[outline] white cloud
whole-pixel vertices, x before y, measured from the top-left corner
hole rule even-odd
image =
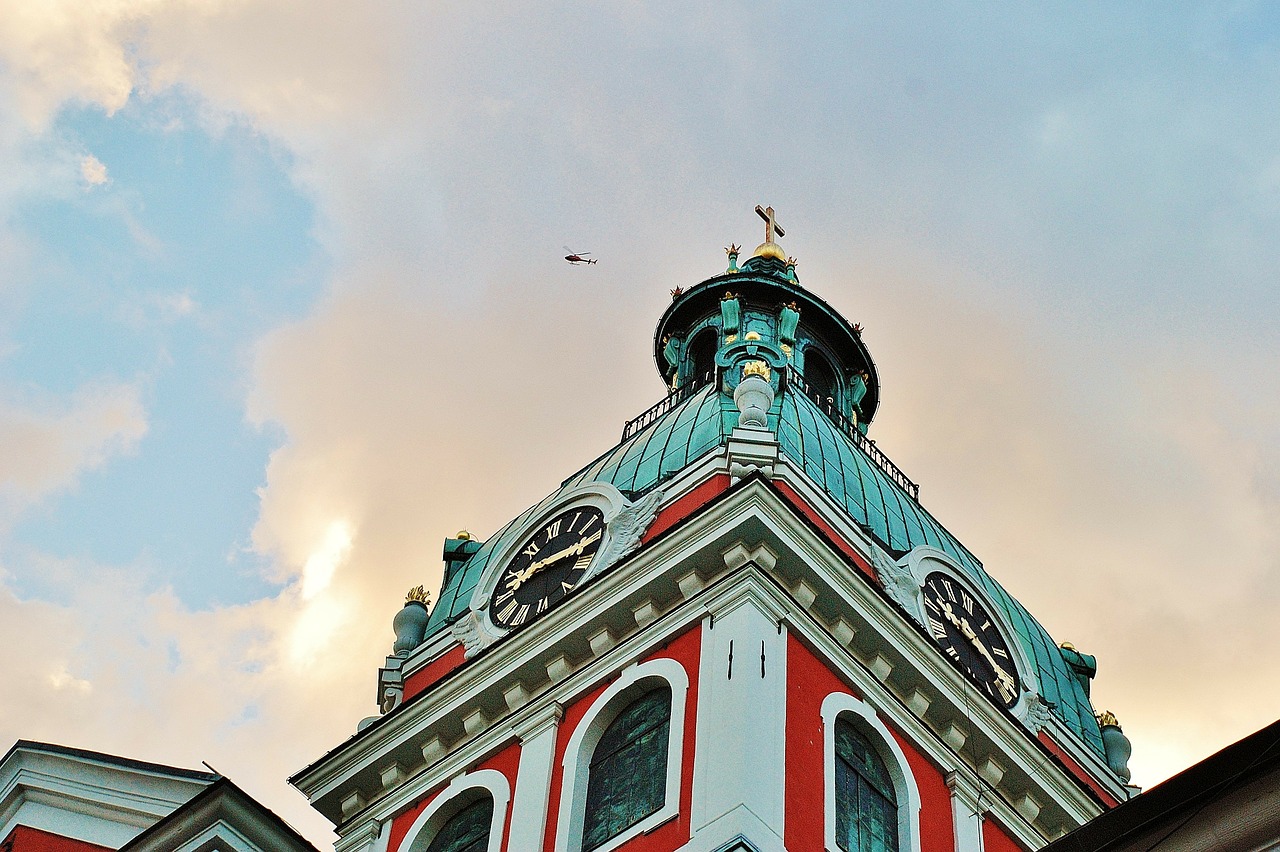
[[[672,284],[686,285],[722,269],[719,246],[755,236],[754,203],[778,207],[806,281],[867,329],[886,381],[881,444],[924,484],[925,501],[1053,631],[1101,658],[1096,694],[1125,721],[1144,784],[1245,732],[1280,696],[1280,685],[1239,649],[1274,647],[1277,413],[1241,403],[1224,376],[1248,360],[1228,326],[1270,322],[1274,296],[1232,301],[1271,288],[1276,223],[1248,211],[1274,209],[1276,164],[1270,147],[1274,69],[1259,58],[1246,85],[1214,70],[1192,86],[1178,33],[1140,53],[1076,20],[1029,27],[1006,10],[988,27],[940,26],[932,16],[868,11],[846,30],[803,14],[749,21],[714,6],[679,19],[645,4],[559,10],[539,3],[453,9],[330,0],[0,2],[0,156],[39,166],[0,173],[0,208],[22,192],[70,192],[86,175],[76,147],[45,132],[60,108],[89,103],[109,113],[171,87],[197,97],[206,127],[247,120],[285,153],[293,178],[317,204],[317,230],[337,267],[328,299],[260,342],[248,396],[252,420],[279,423],[289,438],[271,457],[252,538],[285,591],[248,605],[192,612],[163,589],[95,582],[65,607],[1,597],[0,637],[46,642],[0,675],[18,688],[0,701],[13,735],[51,738],[81,730],[86,745],[165,760],[206,758],[279,794],[280,778],[337,742],[372,705],[372,680],[404,588],[439,583],[439,540],[464,525],[484,537],[615,438],[618,424],[659,396],[647,339]],[[72,399],[0,407],[0,493],[24,506],[72,485],[85,472],[138,445],[147,425],[136,388],[88,388]],[[566,278],[558,246],[588,242],[602,267]],[[140,316],[183,317],[200,307],[183,292],[140,309]],[[1264,357],[1240,372],[1258,397],[1276,365]],[[134,227],[136,242],[158,255],[159,243]],[[1214,248],[1212,233],[1243,241]]]
[[[133,451],[147,431],[147,420],[137,385],[113,384],[94,384],[83,387],[67,399],[45,397],[34,401],[12,399],[0,405],[0,445],[6,449],[0,456],[0,500],[12,510],[33,503],[50,494],[73,486],[80,474],[101,466],[112,456]]]
[[[90,186],[99,186],[109,182],[107,167],[95,156],[90,154],[82,157],[80,164],[80,173],[84,182]]]

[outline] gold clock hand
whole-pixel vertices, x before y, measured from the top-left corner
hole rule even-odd
[[[534,574],[549,565],[568,557],[580,554],[586,547],[600,538],[602,533],[599,529],[596,533],[582,539],[565,549],[543,559],[531,563],[528,567],[514,575],[507,584],[513,590],[517,589]]]
[[[978,636],[966,619],[956,616],[950,604],[943,601],[940,606],[945,618],[957,627],[965,637],[990,664],[996,677],[999,689],[1007,702],[1014,697],[1014,688],[1015,682],[1012,676],[999,665],[985,645]]]

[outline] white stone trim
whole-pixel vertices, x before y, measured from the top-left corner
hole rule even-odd
[[[590,757],[596,745],[608,726],[626,706],[658,681],[664,682],[671,692],[666,791],[663,805],[659,810],[616,836],[592,852],[607,852],[671,819],[679,812],[687,693],[689,684],[688,674],[681,663],[671,658],[660,658],[630,666],[593,702],[569,739],[562,762],[563,773],[554,852],[581,852]]]
[[[515,729],[520,741],[520,753],[508,846],[509,852],[542,852],[545,838],[557,738],[562,711],[559,704],[553,702],[536,715]]]
[[[898,807],[899,849],[905,852],[920,852],[921,846],[919,817],[921,808],[920,795],[906,756],[889,730],[880,720],[872,707],[849,694],[837,692],[828,695],[823,701],[820,711],[823,725],[824,755],[824,815],[826,848],[831,852],[839,852],[836,835],[835,768],[835,727],[840,716],[848,716],[853,723],[866,734],[884,762],[893,783]]]
[[[511,794],[509,781],[504,774],[496,770],[484,769],[458,776],[432,800],[430,804],[415,820],[398,848],[398,852],[424,852],[438,830],[463,807],[481,798],[477,791],[484,791],[493,799],[494,807],[487,852],[501,852],[507,809]]]

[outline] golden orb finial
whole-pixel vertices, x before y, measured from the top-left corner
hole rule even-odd
[[[472,540],[472,535],[466,529],[462,529],[456,533],[455,538],[461,540]]]
[[[755,251],[753,256],[758,257],[772,258],[786,263],[787,256],[780,246],[773,242],[765,242],[758,246]]]

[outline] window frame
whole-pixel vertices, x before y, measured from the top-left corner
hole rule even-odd
[[[890,731],[880,720],[872,707],[847,693],[830,693],[821,704],[824,752],[824,815],[825,845],[828,852],[840,852],[836,831],[836,762],[835,733],[837,721],[847,721],[863,735],[883,761],[893,786],[897,807],[899,852],[920,852],[919,816],[921,807],[920,795],[905,754]]]
[[[664,686],[670,690],[671,702],[667,749],[667,767],[664,801],[659,809],[595,848],[591,852],[609,852],[637,836],[649,832],[679,815],[687,696],[690,679],[682,664],[672,658],[661,658],[630,666],[594,700],[570,737],[562,761],[562,780],[554,852],[582,852],[586,799],[591,758],[601,736],[618,715],[635,700],[656,687]]]
[[[456,778],[435,797],[413,823],[398,848],[399,852],[425,852],[437,833],[455,814],[485,795],[493,799],[493,815],[486,852],[502,852],[507,811],[511,796],[510,784],[504,773],[491,769],[484,769],[464,774]]]

